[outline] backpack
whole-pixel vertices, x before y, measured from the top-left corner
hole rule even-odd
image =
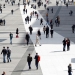
[[[38,54],[38,63],[40,60],[40,56]]]

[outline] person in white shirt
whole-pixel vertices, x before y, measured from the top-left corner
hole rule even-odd
[[[36,36],[36,41],[35,45],[36,47],[38,43],[40,47],[41,46],[40,43],[39,39],[40,41],[40,39],[37,33]]]

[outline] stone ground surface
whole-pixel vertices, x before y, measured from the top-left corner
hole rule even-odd
[[[34,38],[36,34],[36,32],[39,28],[42,32],[42,28],[42,26],[39,26],[39,21],[36,21],[36,17],[33,17],[32,22],[28,25],[27,26],[24,22],[24,18],[27,16],[22,13],[22,11],[23,7],[18,7],[17,4],[18,1],[16,1],[16,5],[12,6],[10,5],[12,4],[6,4],[6,8],[3,8],[3,12],[4,13],[0,14],[0,18],[6,19],[6,26],[1,26],[0,29],[0,53],[1,51],[3,46],[7,47],[8,46],[9,46],[12,52],[11,59],[12,57],[12,62],[10,63],[5,63],[5,65],[2,61],[2,55],[0,55],[0,73],[1,75],[3,71],[6,71],[6,75],[51,75],[49,74],[54,75],[58,75],[62,74],[63,75],[67,75],[67,65],[70,63],[72,63],[73,67],[73,74],[75,74],[74,69],[75,71],[75,60],[74,59],[75,55],[73,47],[74,49],[74,36],[75,38],[74,34],[71,33],[71,30],[70,25],[74,23],[74,18],[73,16],[71,17],[67,14],[70,9],[72,8],[74,11],[74,6],[69,6],[68,10],[64,5],[60,6],[61,4],[58,6],[60,7],[56,6],[55,5],[55,0],[50,1],[53,2],[47,6],[49,7],[53,7],[55,9],[53,14],[52,15],[50,11],[50,17],[48,18],[52,19],[52,18],[54,19],[56,15],[62,16],[60,17],[61,21],[61,24],[59,28],[58,28],[54,26],[54,30],[55,30],[54,34],[54,38],[52,40],[51,38],[47,39],[45,37],[43,33],[43,31],[42,34],[43,34],[42,36],[42,40],[40,40],[40,41],[42,45],[41,47],[37,47],[35,48],[33,44],[35,44],[35,38]],[[32,70],[30,71],[29,72],[26,60],[28,53],[31,53],[32,57],[34,58],[35,52],[38,52],[41,57],[40,66],[39,64],[39,68],[40,69],[36,70],[34,62],[34,60],[33,58],[32,66]],[[25,36],[25,32],[28,31],[28,26],[31,24],[33,27],[33,36],[32,34],[30,43],[34,42],[33,43],[28,46],[25,45],[24,36]],[[71,51],[62,53],[62,41],[64,38],[65,37],[69,37],[71,40]],[[43,7],[43,5],[41,8],[37,8],[38,12],[40,16],[39,18],[43,17],[45,19],[45,15],[46,11]],[[13,41],[13,45],[10,45],[9,42],[9,33],[12,32],[14,36]],[[15,38],[16,34],[15,35],[16,28],[19,28],[19,38]],[[12,8],[13,9],[15,10],[13,16],[10,12]],[[33,11],[33,9],[31,9],[28,7],[26,8],[30,9],[27,11],[29,11],[27,15],[29,15],[29,12]],[[2,1],[0,1],[0,3],[4,4],[4,0]],[[45,20],[44,21],[44,26],[45,24]],[[32,0],[31,3],[33,3]],[[21,3],[22,5],[22,0]],[[45,3],[44,0],[43,2]],[[35,2],[34,4],[36,4]],[[67,29],[66,27],[67,25]],[[55,49],[56,47],[56,51]],[[66,22],[67,21],[69,22]]]

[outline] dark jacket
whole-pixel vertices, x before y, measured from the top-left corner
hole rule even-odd
[[[34,60],[35,58],[35,63],[38,63],[38,55],[35,55]]]
[[[27,62],[31,62],[32,61],[32,57],[30,56],[27,57]]]
[[[28,40],[29,40],[30,37],[29,34],[26,34],[25,39]]]
[[[37,33],[40,37],[41,33],[38,29]]]
[[[10,56],[11,54],[11,50],[7,50],[7,56]]]
[[[34,29],[31,27],[29,27],[29,31],[32,31]]]
[[[5,55],[7,54],[7,50],[5,49],[3,49],[1,53],[2,55],[2,52],[4,56]]]
[[[49,27],[46,27],[46,33],[49,33]]]
[[[68,72],[72,72],[72,69],[69,65],[68,68]]]
[[[66,45],[66,40],[61,41],[63,42],[63,45]]]
[[[51,29],[50,32],[52,35],[54,30],[52,29]]]
[[[16,32],[16,34],[19,34],[19,31],[17,27]]]

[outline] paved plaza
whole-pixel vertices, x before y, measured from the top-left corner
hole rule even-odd
[[[3,12],[4,13],[0,14],[0,18],[5,19],[6,19],[6,25],[4,26],[0,26],[0,52],[2,51],[3,46],[7,47],[8,45],[11,50],[11,56],[12,62],[8,63],[3,63],[3,57],[0,53],[0,72],[1,75],[4,70],[6,73],[6,75],[61,75],[68,75],[68,68],[67,68],[69,63],[73,64],[72,65],[72,67],[73,75],[75,75],[75,49],[74,51],[75,45],[75,34],[72,33],[72,29],[71,27],[74,23],[75,25],[75,7],[74,5],[70,5],[67,9],[66,7],[63,3],[59,2],[59,4],[60,5],[56,6],[56,0],[49,0],[52,2],[46,7],[49,7],[51,10],[52,6],[54,9],[54,13],[49,12],[49,19],[53,19],[53,21],[55,20],[56,16],[60,15],[60,26],[58,27],[57,28],[54,24],[54,35],[52,39],[49,34],[49,38],[46,38],[46,37],[43,32],[43,26],[45,25],[46,27],[46,19],[45,15],[47,11],[42,5],[40,8],[35,9],[31,8],[31,6],[26,5],[27,10],[28,8],[28,13],[26,14],[23,13],[23,1],[21,0],[20,4],[21,4],[18,8],[18,4],[17,6],[18,1],[16,0],[16,4],[13,6],[12,7],[10,3],[8,4],[6,4],[6,8],[3,8]],[[31,22],[28,24],[25,23],[25,18],[28,14],[29,17],[31,11],[37,11],[39,15],[39,20],[36,20],[36,16],[33,16]],[[63,52],[63,48],[62,41],[65,37],[67,37],[69,38],[71,42],[70,51],[67,51],[67,48],[65,52]],[[27,31],[29,34],[29,29],[28,29],[30,25],[33,27],[33,33],[34,34],[30,35],[30,43],[27,47],[25,40],[25,35]],[[41,36],[41,41],[40,39],[41,46],[39,46],[35,47],[36,38],[36,34],[38,29],[40,29],[42,35]],[[39,63],[39,68],[40,69],[36,70],[34,57],[36,53],[36,52],[40,55],[41,59]],[[33,59],[31,60],[33,60],[31,64],[32,69],[30,70],[28,69],[27,58],[27,57],[29,53],[30,53]],[[9,33],[12,32],[13,34],[13,43],[14,44],[10,45]],[[16,38],[16,28],[19,28],[19,38]],[[71,9],[74,11],[73,16],[69,16],[69,14],[68,14]],[[43,18],[43,23],[44,25],[40,25],[40,18]],[[11,12],[11,8],[12,9],[14,10],[14,14],[12,16]],[[37,4],[32,1],[33,0],[29,0],[32,2],[30,4]],[[4,4],[4,0],[2,0],[0,3]],[[43,0],[44,5],[45,3],[45,1]]]

